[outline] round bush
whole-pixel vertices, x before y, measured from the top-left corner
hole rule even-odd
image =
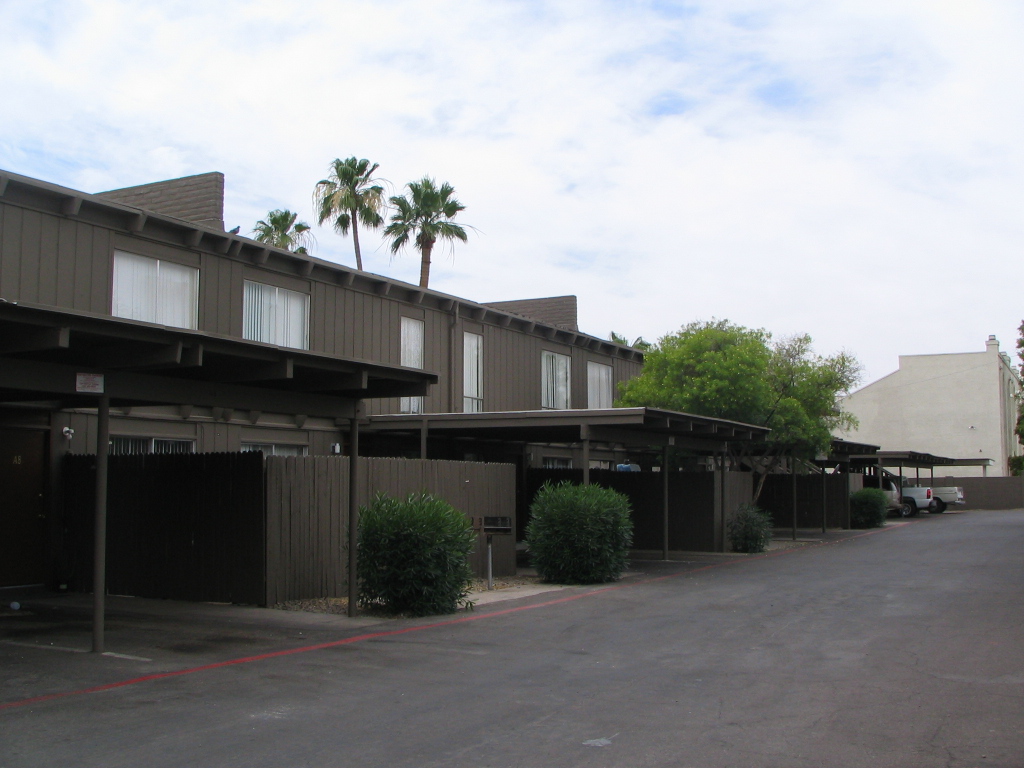
[[[417,616],[454,612],[461,606],[471,606],[467,598],[473,575],[469,563],[476,537],[468,518],[445,501],[427,494],[413,494],[402,501],[380,494],[367,506],[361,508],[358,535],[359,605],[387,613]]]
[[[734,552],[745,553],[760,553],[766,550],[771,540],[773,524],[771,515],[750,504],[741,504],[735,516],[727,523],[727,532]]]
[[[851,528],[871,528],[884,526],[888,512],[887,507],[887,498],[885,492],[876,488],[866,488],[850,494]]]
[[[527,527],[527,540],[533,564],[542,579],[549,582],[582,584],[601,583],[618,579],[627,565],[629,549],[632,542],[632,524],[629,500],[622,494],[594,485],[576,485],[564,482],[554,485],[546,482],[537,493],[531,506],[531,520]]]

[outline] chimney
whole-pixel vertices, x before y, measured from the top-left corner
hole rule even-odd
[[[988,339],[986,343],[986,351],[999,353],[999,343],[995,335],[989,335]]]

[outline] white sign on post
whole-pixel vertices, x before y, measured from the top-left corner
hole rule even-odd
[[[76,373],[76,392],[83,393],[100,394],[104,394],[104,378],[103,374],[84,373]]]

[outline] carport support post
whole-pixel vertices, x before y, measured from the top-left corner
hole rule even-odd
[[[108,395],[101,395],[97,411],[98,421],[96,455],[96,476],[94,530],[93,608],[93,621],[92,652],[102,654],[105,650],[105,593],[107,506],[108,467],[109,445],[109,411],[110,399]]]
[[[586,485],[590,484],[590,434],[589,425],[583,424],[581,427],[582,451],[583,477],[583,484]]]
[[[359,443],[359,419],[361,408],[361,401],[357,401],[354,405],[354,411],[350,426],[349,487],[349,522],[348,541],[349,545],[348,558],[348,616],[353,618],[356,614],[356,606],[358,595],[358,587],[357,578],[358,568],[357,551],[358,525]]]
[[[792,500],[792,540],[797,541],[797,482],[795,460],[795,452],[790,455],[791,480]]]
[[[662,466],[663,514],[663,560],[669,560],[669,477],[668,473],[669,453],[669,449],[667,445],[663,448],[662,459]]]
[[[822,503],[821,507],[822,513],[822,533],[827,533],[827,479],[825,467],[821,466],[822,484]]]

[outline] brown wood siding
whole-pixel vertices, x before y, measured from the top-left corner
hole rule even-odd
[[[452,311],[428,302],[419,305],[406,299],[407,292],[396,285],[387,296],[336,283],[337,276],[318,269],[308,278],[298,276],[295,263],[274,257],[264,266],[253,264],[249,258],[231,257],[210,251],[208,238],[198,250],[155,240],[173,234],[153,224],[154,230],[138,236],[107,225],[87,223],[55,213],[0,201],[0,295],[8,300],[39,303],[104,314],[109,314],[114,248],[200,267],[199,329],[241,338],[242,328],[243,282],[246,277],[310,293],[310,349],[318,352],[392,364],[400,363],[400,318],[404,314],[424,319],[424,368],[442,377],[425,398],[426,412],[461,412],[463,408],[462,356],[464,331],[481,332],[484,338],[483,361],[484,410],[492,411],[540,409],[540,355],[544,348],[572,357],[571,407],[584,408],[587,404],[587,360],[598,360],[612,365],[615,385],[639,373],[641,364],[619,356],[547,339],[541,331],[528,332],[516,320],[506,327],[495,324],[495,318],[465,317],[467,307],[461,307],[452,338]],[[368,413],[391,413],[399,411],[399,398],[367,402]]]

